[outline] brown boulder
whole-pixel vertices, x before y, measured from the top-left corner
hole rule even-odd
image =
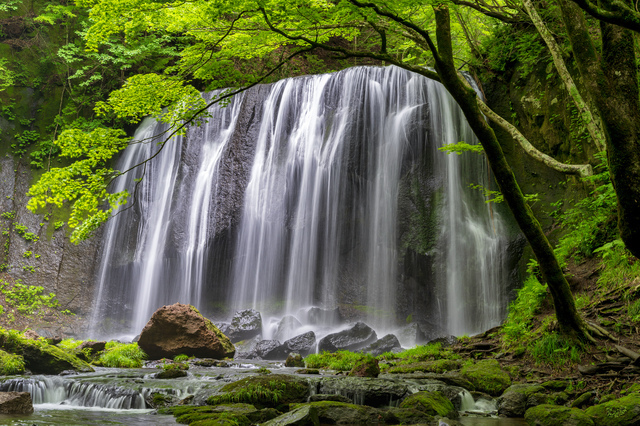
[[[0,414],[30,414],[34,412],[31,396],[29,392],[0,392]]]
[[[138,343],[139,347],[146,352],[150,359],[172,358],[178,355],[183,354],[200,358],[213,358],[218,359],[235,356],[235,348],[228,338],[210,321],[202,316],[194,306],[177,303],[176,304],[159,308],[153,315],[142,331]]]

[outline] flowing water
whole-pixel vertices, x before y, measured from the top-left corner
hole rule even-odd
[[[460,156],[437,151],[444,144],[477,142],[458,107],[440,84],[397,68],[358,67],[332,74],[295,78],[252,89],[223,108],[212,106],[207,125],[190,128],[185,136],[167,142],[156,159],[118,181],[115,190],[136,188],[136,180],[143,177],[127,210],[116,216],[106,227],[91,336],[138,333],[156,308],[176,302],[191,303],[206,313],[232,312],[251,307],[278,318],[314,306],[358,311],[378,330],[391,330],[409,316],[432,323],[439,333],[472,334],[499,324],[506,312],[508,279],[504,218],[469,183],[491,187],[491,178],[483,156],[471,153]],[[163,131],[163,125],[146,119],[135,134],[140,142],[126,149],[117,167],[123,171],[159,150],[157,140],[147,140]],[[415,257],[426,274],[412,276],[407,265]]]

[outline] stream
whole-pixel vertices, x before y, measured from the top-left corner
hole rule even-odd
[[[274,373],[293,374],[296,368],[284,368],[281,362],[253,361],[242,362],[236,360],[227,367],[204,367],[192,366],[187,377],[175,379],[158,379],[153,376],[160,370],[153,368],[130,369],[96,368],[96,372],[62,376],[45,376],[41,375],[8,377],[0,385],[0,391],[26,391],[31,393],[34,404],[34,413],[30,415],[0,415],[0,425],[66,425],[177,425],[173,416],[157,414],[146,402],[152,399],[152,394],[161,393],[175,402],[192,397],[191,404],[202,405],[208,396],[217,392],[226,384],[256,373],[257,368],[266,367]],[[466,426],[492,426],[525,425],[524,420],[492,417],[463,413],[459,421]],[[461,410],[479,412],[496,408],[494,402],[474,403],[472,397],[465,390]],[[311,381],[333,376],[308,375]]]

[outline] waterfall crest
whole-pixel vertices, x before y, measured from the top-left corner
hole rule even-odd
[[[250,307],[271,315],[295,314],[308,306],[339,308],[347,320],[364,316],[372,326],[388,331],[407,318],[433,324],[434,333],[471,334],[499,324],[505,314],[509,276],[504,215],[485,202],[482,192],[469,188],[469,184],[492,185],[484,157],[478,154],[448,155],[437,150],[444,144],[476,141],[459,108],[440,84],[395,67],[358,67],[332,74],[294,78],[251,89],[225,107],[212,106],[207,125],[190,128],[185,136],[168,142],[154,161],[117,182],[115,190],[135,187],[135,180],[145,175],[129,208],[107,223],[92,323],[96,335],[114,332],[137,334],[157,307],[176,302],[193,304],[207,314],[220,317]],[[125,170],[158,150],[156,143],[137,143],[126,149],[117,168]],[[162,131],[162,125],[146,119],[134,137],[140,141]]]

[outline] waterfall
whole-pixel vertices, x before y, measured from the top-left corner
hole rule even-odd
[[[390,331],[407,317],[433,324],[438,333],[464,334],[478,332],[500,323],[506,311],[508,278],[504,215],[486,202],[482,193],[469,187],[470,183],[491,187],[491,177],[482,154],[448,155],[437,150],[446,143],[477,143],[459,108],[440,84],[395,67],[358,67],[332,74],[293,78],[249,90],[224,107],[212,106],[206,125],[189,128],[186,135],[166,142],[155,159],[117,181],[114,190],[128,189],[133,194],[129,208],[114,217],[105,229],[93,320],[93,334],[138,333],[156,308],[174,302],[191,303],[209,315],[225,316],[249,306],[269,315],[295,314],[310,306],[341,309],[347,318],[364,317],[371,326]],[[126,149],[117,166],[122,171],[155,154],[160,146],[151,136],[162,134],[163,125],[146,119],[133,137],[139,141]]]

